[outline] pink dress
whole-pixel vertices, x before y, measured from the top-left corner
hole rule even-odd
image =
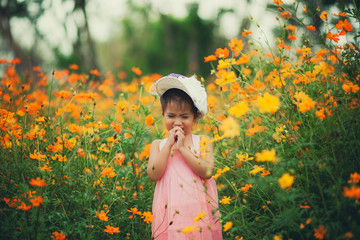
[[[195,174],[177,150],[173,150],[173,156],[169,156],[166,168],[163,177],[156,183],[152,208],[154,218],[152,224],[152,238],[156,240],[162,240],[166,239],[176,240],[187,239],[222,240],[222,228],[219,219],[217,187],[214,179],[212,178],[205,180]],[[200,135],[192,135],[193,146],[190,150],[199,157]],[[160,143],[159,148],[161,150],[167,139],[163,139]],[[205,216],[197,222],[193,220],[199,215]],[[187,233],[181,231],[185,228],[195,230]]]

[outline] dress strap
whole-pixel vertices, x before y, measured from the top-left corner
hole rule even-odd
[[[162,149],[166,142],[167,138],[163,139],[160,141],[159,147],[159,151]]]

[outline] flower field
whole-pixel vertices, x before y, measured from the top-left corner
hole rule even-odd
[[[224,239],[360,239],[360,111],[359,106],[360,58],[359,37],[352,23],[360,24],[359,10],[353,9],[346,12],[329,13],[319,10],[312,12],[304,6],[295,4],[285,7],[280,0],[275,0],[274,4],[282,31],[273,44],[252,39],[252,31],[244,30],[241,37],[233,39],[225,46],[221,46],[208,56],[204,56],[204,64],[212,65],[211,77],[205,79],[197,76],[207,88],[209,113],[195,125],[194,133],[210,135],[215,150],[215,170],[213,177],[217,183]],[[17,72],[18,59],[0,59],[2,74],[0,82],[0,235],[5,239],[151,239],[151,205],[155,185],[146,175],[147,162],[151,142],[155,139],[167,137],[163,125],[159,100],[148,92],[150,85],[162,76],[158,74],[143,74],[140,68],[134,67],[126,74],[125,68],[116,73],[108,72],[100,73],[96,68],[82,74],[76,65],[47,74],[39,67],[33,67],[31,71]],[[318,15],[323,24],[318,30],[308,21]],[[186,234],[196,228],[196,221],[201,221],[201,212],[192,226],[180,230]]]

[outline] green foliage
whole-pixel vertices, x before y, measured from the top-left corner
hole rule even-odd
[[[207,77],[209,114],[199,121],[193,132],[210,134],[214,146],[216,166],[213,178],[217,180],[222,226],[232,222],[232,227],[223,231],[224,239],[332,239],[356,239],[360,237],[359,179],[360,142],[359,97],[359,47],[355,41],[348,41],[338,53],[339,46],[322,34],[310,34],[305,30],[297,43],[292,40],[283,41],[292,31],[285,30],[276,41],[277,47],[266,50],[249,41],[246,46],[240,44],[245,38],[236,40],[242,50],[235,50],[230,42],[231,55],[219,48],[214,56],[218,65],[210,72],[216,75],[215,83]],[[116,77],[109,73],[98,76],[97,72],[87,75],[73,69],[55,72],[50,80],[38,69],[31,71],[36,81],[28,75],[16,72],[17,61],[3,61],[4,72],[0,84],[0,198],[0,230],[2,239],[62,239],[56,234],[65,234],[67,239],[97,239],[102,238],[151,239],[151,207],[155,183],[151,182],[146,175],[149,146],[154,139],[165,137],[158,100],[144,91],[158,76],[138,76],[128,83],[118,83]],[[173,31],[184,33],[184,38],[178,37],[178,46],[183,44],[193,24],[202,24],[196,15],[190,14],[185,25],[166,17],[164,21]],[[279,12],[291,11],[299,8],[285,5],[273,7]],[[161,40],[165,35],[161,23],[155,26]],[[161,50],[150,43],[152,55]],[[352,9],[348,17],[359,18]],[[286,17],[278,20],[288,27]],[[347,32],[354,40],[358,37],[351,32]],[[298,21],[298,29],[307,27]],[[326,23],[333,32],[340,32]],[[245,102],[247,107],[246,111],[240,106]],[[156,41],[155,34],[148,42]],[[130,26],[128,34],[135,34]]]

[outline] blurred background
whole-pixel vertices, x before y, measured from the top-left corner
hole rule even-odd
[[[154,73],[166,74],[172,72],[187,74],[197,73],[205,76],[210,73],[210,64],[203,64],[204,57],[214,53],[217,47],[226,47],[228,41],[233,38],[242,39],[241,32],[245,30],[253,31],[253,38],[267,38],[271,44],[274,34],[282,30],[273,14],[276,10],[272,0],[0,0],[0,58],[10,59],[14,57],[22,59],[20,68],[26,69],[36,66],[41,66],[47,74],[56,69],[68,68],[70,64],[77,64],[81,71],[87,72],[91,69],[97,69],[101,72],[106,71],[118,71],[122,69],[126,72],[134,66],[140,68],[145,74]],[[350,4],[358,4],[359,0],[302,0],[301,3],[316,12],[316,7],[333,12],[339,11]],[[284,4],[291,5],[294,1],[283,0]],[[316,27],[321,26],[322,22],[315,22]]]

